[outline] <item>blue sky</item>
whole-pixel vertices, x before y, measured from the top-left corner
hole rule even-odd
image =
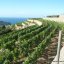
[[[60,14],[63,14],[64,12],[64,0],[0,0],[0,17],[43,17],[45,15]]]

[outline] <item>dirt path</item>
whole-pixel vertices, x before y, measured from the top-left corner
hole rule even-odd
[[[59,64],[64,64],[64,36],[63,38],[64,34],[63,33],[62,38],[62,46],[63,46],[60,51],[60,53]],[[57,54],[51,64],[58,64],[57,61]]]
[[[59,64],[64,64],[64,46],[63,46],[60,52],[60,57],[59,62],[60,60]],[[54,61],[57,61],[57,54],[56,56],[52,62],[51,64],[56,64],[58,63]]]
[[[30,22],[36,24],[40,26],[42,25],[42,22],[38,20],[27,20]]]
[[[60,17],[62,18],[42,18],[48,20],[52,20],[58,22],[64,22],[64,17]]]

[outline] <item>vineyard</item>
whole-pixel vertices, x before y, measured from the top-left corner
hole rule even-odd
[[[51,39],[54,38],[55,34],[58,33],[58,32],[61,28],[63,31],[63,24],[61,23],[54,22],[41,19],[35,19],[41,21],[42,23],[42,25],[41,26],[35,25],[29,27],[19,30],[4,29],[2,29],[4,28],[0,29],[0,64],[38,64],[37,61],[38,58],[42,56],[45,50],[45,48],[51,44]]]

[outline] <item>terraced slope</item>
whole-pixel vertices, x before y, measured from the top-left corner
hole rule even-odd
[[[58,24],[56,22],[52,22],[48,21],[50,22],[46,21],[44,22],[43,20],[39,19],[37,20],[39,20],[43,23],[42,24],[41,26],[36,26],[38,25],[31,26],[21,30],[13,31],[9,33],[5,34],[7,35],[2,35],[0,38],[0,64],[40,64],[41,58],[41,57],[45,59],[45,61],[46,63],[49,59],[49,64],[52,60],[50,62],[50,58],[54,58],[51,56],[55,56],[56,55],[52,54],[52,52],[56,54],[56,50],[55,49],[57,45],[58,44],[54,42],[57,42],[57,40],[56,36],[57,38],[56,34],[57,36],[56,32],[57,33],[59,29],[58,28]],[[47,61],[47,56],[49,58]],[[46,52],[47,51],[49,52]],[[45,55],[46,54],[48,55]]]

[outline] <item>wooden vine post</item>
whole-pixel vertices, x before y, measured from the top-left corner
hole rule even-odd
[[[60,60],[59,61],[60,57],[60,53],[61,43],[62,31],[60,29],[59,33],[58,42],[57,53],[57,64],[59,64]]]

